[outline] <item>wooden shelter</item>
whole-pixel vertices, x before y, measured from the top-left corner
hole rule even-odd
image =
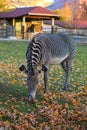
[[[15,27],[16,33],[15,35],[18,37],[27,38],[29,37],[25,34],[30,33],[38,33],[42,31],[43,25],[43,21],[46,20],[51,20],[52,31],[53,33],[54,21],[55,19],[59,19],[59,16],[52,11],[42,7],[38,6],[34,7],[29,7],[21,8],[17,8],[8,12],[4,12],[0,13],[0,20],[4,20],[3,19],[8,21],[11,25]]]

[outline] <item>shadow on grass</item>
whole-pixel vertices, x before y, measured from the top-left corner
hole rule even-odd
[[[28,97],[27,99],[28,95],[28,91],[27,88],[16,84],[12,85],[11,84],[7,85],[2,83],[0,83],[0,104],[1,102],[0,107],[0,109],[4,109],[2,108],[7,109],[11,109],[9,110],[14,109],[16,109],[21,112],[30,112],[34,110],[36,110],[36,108],[35,104],[30,104],[28,101]]]
[[[18,84],[10,85],[12,84],[7,85],[7,84],[0,83],[0,92],[2,95],[3,97],[3,95],[7,96],[11,96],[15,98],[20,98],[27,95],[28,91],[27,93],[27,88],[22,86],[16,85]]]

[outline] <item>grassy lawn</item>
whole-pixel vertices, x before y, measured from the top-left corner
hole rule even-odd
[[[1,126],[6,126],[8,130],[9,129],[11,128],[12,130],[16,129],[17,130],[74,130],[86,130],[87,128],[87,46],[80,45],[77,47],[77,51],[76,55],[74,59],[72,72],[71,75],[71,82],[70,86],[67,91],[68,92],[63,92],[61,91],[63,86],[64,78],[64,73],[59,65],[54,65],[50,66],[49,73],[49,86],[46,94],[44,96],[43,93],[43,89],[44,87],[42,77],[43,77],[42,73],[39,77],[40,81],[36,97],[38,101],[36,104],[29,104],[27,100],[28,90],[27,91],[26,80],[26,75],[20,72],[18,68],[20,64],[26,64],[25,54],[28,43],[26,42],[11,42],[13,41],[1,42],[0,40],[0,120]]]

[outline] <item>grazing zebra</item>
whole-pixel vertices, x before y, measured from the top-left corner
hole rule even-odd
[[[38,34],[35,36],[33,38],[30,42],[28,47],[27,50],[26,54],[27,64],[27,70],[24,65],[21,65],[19,69],[22,71],[26,71],[24,72],[27,73],[27,81],[29,92],[29,101],[33,101],[34,103],[35,99],[36,92],[38,85],[38,75],[37,66],[39,65],[43,66],[42,67],[41,71],[42,69],[44,72],[44,86],[45,84],[44,93],[45,93],[47,88],[48,70],[49,63],[50,64],[56,64],[60,63],[65,73],[65,77],[66,77],[63,90],[67,90],[66,89],[69,84],[70,80],[70,72],[72,65],[72,60],[75,54],[76,49],[76,45],[71,39],[69,35],[58,33],[60,34]]]

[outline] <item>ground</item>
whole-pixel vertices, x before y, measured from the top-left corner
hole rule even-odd
[[[43,78],[43,74],[42,73],[39,77],[39,86],[37,92],[36,99],[37,97],[37,103],[35,104],[31,104],[27,101],[28,89],[27,91],[26,80],[26,75],[20,72],[18,68],[20,64],[26,64],[25,54],[28,43],[23,41],[19,42],[14,41],[8,41],[2,42],[0,40],[0,126],[3,127],[5,126],[8,129],[15,130],[13,129],[20,130],[86,130],[87,128],[87,46],[79,45],[78,45],[76,54],[73,62],[73,66],[71,76],[71,81],[70,86],[65,93],[61,91],[63,86],[64,78],[64,73],[61,68],[60,65],[54,65],[50,66],[49,71],[49,86],[46,94],[44,96],[43,94],[43,90],[44,86],[42,78]]]

